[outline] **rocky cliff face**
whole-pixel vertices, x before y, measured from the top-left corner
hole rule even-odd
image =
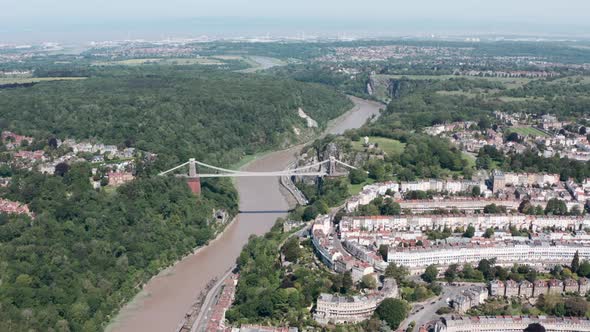
[[[387,93],[389,97],[393,99],[397,99],[413,92],[417,87],[426,85],[430,83],[426,80],[412,80],[403,77],[398,79],[389,79],[387,87]]]
[[[373,96],[375,91],[375,86],[376,84],[372,76],[370,76],[366,84],[366,93],[371,96]]]
[[[401,90],[402,82],[399,80],[393,79],[389,81],[387,91],[388,89],[388,96],[394,99],[396,99],[400,98],[401,94]]]
[[[343,137],[338,137],[326,142],[321,142],[324,144],[319,144],[316,142],[304,149],[298,159],[297,167],[309,166],[322,161],[327,160],[332,157],[354,166],[362,166],[370,157],[368,153],[361,151],[357,151],[352,148],[349,138]],[[309,177],[298,177],[296,181],[302,181],[306,183],[313,183],[316,179]],[[316,171],[320,171],[320,169],[316,169]]]

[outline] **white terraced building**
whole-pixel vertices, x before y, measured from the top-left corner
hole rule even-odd
[[[474,226],[478,230],[483,231],[488,228],[502,229],[507,230],[510,226],[514,226],[520,229],[528,229],[537,230],[549,227],[554,227],[561,230],[565,230],[569,229],[576,230],[582,229],[586,227],[590,227],[590,217],[564,216],[536,216],[520,214],[474,214],[472,215],[411,215],[389,216],[347,216],[343,218],[340,223],[340,231],[343,237],[358,236],[361,232],[400,231],[408,231],[436,229],[440,229],[447,227],[453,229],[460,227],[465,228],[470,225]]]
[[[435,324],[434,331],[437,332],[507,332],[516,331],[521,332],[531,324],[538,323],[542,325],[549,332],[590,332],[590,320],[583,318],[565,318],[542,316],[500,316],[496,317],[492,316],[477,316],[473,317],[459,316],[444,316],[440,321]]]
[[[327,294],[323,293],[319,296],[315,313],[314,318],[318,323],[323,324],[333,323],[337,324],[346,323],[356,323],[370,318],[377,307],[385,298],[395,298],[399,296],[398,287],[394,279],[385,279],[383,287],[379,292],[364,296],[346,296]]]
[[[473,244],[452,246],[448,245],[433,246],[426,248],[402,248],[398,247],[390,248],[388,254],[388,262],[404,265],[414,274],[422,273],[430,265],[436,265],[443,268],[453,264],[476,264],[483,259],[496,259],[496,264],[507,266],[515,264],[527,264],[544,270],[557,264],[570,264],[577,250],[581,260],[590,259],[590,245],[551,245],[547,243],[525,244],[497,243],[490,244]]]
[[[485,190],[486,186],[485,181],[461,180],[449,180],[427,179],[423,180],[405,182],[401,182],[399,188],[400,188],[400,192],[405,193],[409,191],[429,191],[454,193],[465,192],[470,190],[477,185],[481,190]]]
[[[409,210],[413,213],[420,213],[429,212],[437,210],[451,210],[455,209],[468,212],[483,211],[486,205],[494,204],[498,206],[503,206],[510,211],[516,211],[518,208],[521,202],[520,200],[486,199],[477,198],[473,199],[467,198],[463,198],[459,199],[444,199],[422,200],[405,200],[399,201],[401,208]],[[537,205],[546,206],[546,202],[538,201],[534,201],[530,203],[535,206]]]

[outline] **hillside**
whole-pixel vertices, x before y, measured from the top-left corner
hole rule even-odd
[[[121,145],[125,144],[156,153],[167,166],[188,158],[193,157],[219,164],[227,164],[236,161],[246,153],[251,153],[300,141],[309,131],[304,120],[297,115],[297,108],[301,108],[322,127],[331,119],[341,114],[352,105],[345,96],[323,86],[267,77],[223,72],[196,72],[184,73],[170,68],[150,71],[133,71],[125,75],[102,73],[98,76],[78,81],[42,82],[32,87],[0,90],[0,121],[5,128],[39,137],[54,135],[60,138],[97,138],[105,143]]]

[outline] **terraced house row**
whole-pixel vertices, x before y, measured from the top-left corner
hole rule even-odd
[[[473,317],[459,316],[443,316],[435,325],[433,331],[438,332],[507,332],[516,331],[520,332],[526,329],[530,324],[537,323],[541,324],[547,332],[575,332],[586,332],[590,331],[590,320],[583,318],[567,318],[540,316],[477,316]]]
[[[573,293],[577,293],[584,296],[590,291],[590,280],[587,278],[581,278],[577,280],[569,278],[563,281],[557,279],[545,280],[536,280],[532,283],[526,280],[523,280],[519,282],[512,280],[500,281],[502,280],[494,280],[490,282],[489,288],[491,296],[498,296],[513,297],[530,298],[537,297],[541,295],[552,294]]]
[[[450,228],[450,229],[465,228],[471,225],[478,230],[484,231],[488,228],[508,230],[511,226],[521,229],[529,229],[535,231],[545,228],[554,228],[562,230],[578,230],[590,226],[590,216],[541,216],[518,214],[479,214],[477,215],[410,215],[388,216],[349,216],[343,217],[340,223],[340,231],[343,237],[356,236],[361,232],[394,231],[406,230],[411,231]]]
[[[452,245],[437,245],[429,247],[413,247],[407,248],[397,247],[389,248],[388,257],[388,262],[404,265],[414,274],[420,274],[430,265],[436,265],[440,268],[447,267],[452,264],[475,264],[484,259],[495,259],[497,265],[510,266],[517,264],[525,264],[544,270],[558,264],[565,265],[571,263],[575,253],[579,252],[580,259],[590,259],[590,245],[576,244],[553,244],[549,242],[527,241],[526,243],[500,242],[479,244],[475,243]]]

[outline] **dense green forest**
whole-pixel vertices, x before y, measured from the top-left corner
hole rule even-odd
[[[5,197],[29,204],[36,217],[32,219],[24,216],[0,215],[0,331],[99,331],[106,324],[120,306],[135,295],[141,285],[160,270],[211,238],[213,229],[208,224],[213,219],[211,210],[222,207],[235,214],[236,193],[229,185],[204,185],[203,196],[196,198],[182,181],[175,178],[141,177],[113,193],[93,191],[89,184],[90,168],[88,164],[74,164],[64,176],[50,176],[21,171],[14,174],[12,185],[2,191]],[[226,199],[219,200],[219,194]]]
[[[271,73],[280,77],[289,77],[299,81],[324,84],[330,86],[337,87],[339,91],[365,98],[371,98],[366,92],[366,85],[369,78],[368,73],[363,73],[355,76],[351,80],[351,75],[334,71],[328,66],[315,63],[307,64],[281,66],[271,69]]]
[[[301,136],[305,135],[305,121],[297,115],[297,108],[301,108],[322,126],[330,119],[339,115],[351,107],[351,102],[342,95],[327,87],[282,79],[222,72],[185,72],[170,68],[162,68],[158,70],[144,70],[130,69],[126,72],[100,75],[77,81],[40,83],[28,88],[0,90],[0,121],[3,127],[14,131],[39,137],[54,135],[61,138],[71,137],[83,139],[96,138],[108,144],[128,145],[159,154],[158,160],[168,166],[193,157],[222,165],[238,161],[243,155],[282,146],[287,143],[294,143],[308,137],[297,137],[293,129],[294,125],[302,130]]]
[[[310,243],[308,243],[305,250],[299,250],[299,243],[295,237],[294,252],[287,255],[293,265],[286,269],[281,268],[280,254],[281,250],[280,246],[287,236],[282,230],[282,222],[279,221],[264,237],[251,237],[237,260],[240,275],[234,306],[226,313],[229,321],[242,323],[267,322],[275,325],[285,325],[303,327],[313,324],[307,307],[313,304],[321,292],[328,291],[332,282],[330,273],[324,269],[320,269],[315,265]]]

